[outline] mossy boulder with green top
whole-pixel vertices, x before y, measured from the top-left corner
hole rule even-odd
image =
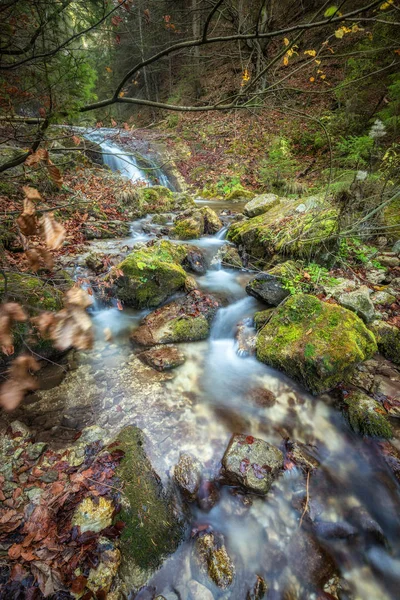
[[[388,419],[387,414],[382,405],[361,391],[353,390],[343,398],[343,402],[345,415],[351,427],[355,432],[365,436],[374,437],[389,438],[393,437],[392,428]]]
[[[186,240],[191,239],[197,239],[204,234],[213,235],[219,231],[222,227],[222,223],[217,215],[213,210],[206,206],[205,207],[192,209],[187,209],[176,218],[174,226],[170,235],[176,239]]]
[[[132,580],[137,571],[148,572],[157,568],[164,558],[175,551],[182,539],[184,531],[183,523],[175,512],[173,499],[172,495],[166,492],[146,455],[145,448],[145,440],[141,431],[132,425],[122,430],[112,445],[112,451],[120,450],[125,454],[115,473],[120,478],[122,486],[121,511],[115,517],[115,521],[121,521],[125,524],[120,541],[122,560],[120,575],[123,581],[137,583]]]
[[[312,295],[299,294],[289,298],[281,307],[277,308],[270,319],[260,331],[257,338],[257,359],[284,372],[301,383],[315,395],[331,389],[348,378],[357,364],[372,357],[377,351],[376,339],[357,315],[339,306],[322,302]]]
[[[245,206],[243,210],[244,214],[250,218],[258,216],[267,212],[273,207],[278,205],[281,201],[276,194],[269,193],[267,194],[262,194],[257,196],[248,202]]]
[[[204,294],[197,290],[194,290],[185,296],[167,304],[146,316],[139,327],[131,335],[131,341],[142,346],[153,346],[159,344],[164,344],[205,340],[209,336],[211,322],[214,317],[219,304],[214,297]]]
[[[143,247],[135,250],[124,259],[117,267],[118,273],[122,272],[123,276],[118,276],[115,281],[117,297],[130,306],[137,308],[156,307],[174,293],[185,288],[187,276],[181,264],[187,253],[186,247],[166,241],[162,241],[152,245]],[[114,277],[112,272],[108,278]]]
[[[321,204],[304,212],[297,213],[298,201],[280,198],[280,202],[271,207],[267,212],[244,221],[233,223],[227,232],[227,239],[242,247],[251,257],[266,259],[270,258],[275,254],[283,254],[294,257],[307,258],[322,255],[337,244],[335,233],[337,232],[339,214],[337,209]]]

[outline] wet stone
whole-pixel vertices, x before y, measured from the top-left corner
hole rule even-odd
[[[278,306],[290,293],[284,286],[281,280],[273,275],[266,273],[260,273],[255,278],[250,281],[246,287],[246,292],[250,295],[262,301],[269,306]]]
[[[164,346],[157,346],[139,354],[138,357],[141,361],[158,371],[164,371],[173,369],[181,365],[185,362],[185,355],[176,346],[170,345],[166,345]]]
[[[223,537],[219,535],[217,540],[217,535],[213,533],[206,533],[196,539],[193,550],[192,559],[192,570],[201,583],[208,586],[213,582],[219,589],[228,589],[232,584],[235,577],[235,567],[227,551],[223,541]]]
[[[206,273],[207,267],[206,261],[204,255],[200,250],[196,249],[189,249],[187,254],[185,258],[182,263],[182,266],[187,270],[199,275],[202,275]]]
[[[215,483],[211,481],[207,480],[203,480],[200,485],[198,492],[197,498],[197,502],[200,509],[207,512],[213,508],[218,501],[220,496],[219,491]]]
[[[196,496],[200,486],[201,476],[201,465],[196,459],[188,454],[181,454],[178,462],[174,469],[173,478],[187,500],[192,501],[196,499]]]
[[[239,485],[244,487],[247,491],[265,495],[269,490],[273,482],[283,467],[283,455],[281,451],[263,440],[241,434],[234,434],[231,439],[222,460],[222,475],[227,482],[233,485]]]
[[[34,460],[38,459],[45,450],[47,448],[47,444],[42,442],[38,442],[38,443],[28,446],[26,451],[28,459],[33,460]]]
[[[268,590],[268,586],[266,582],[262,577],[257,575],[256,581],[252,590],[247,593],[246,600],[261,600],[265,598]]]

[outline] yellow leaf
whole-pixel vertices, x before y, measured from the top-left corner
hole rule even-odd
[[[284,38],[284,39],[283,41],[285,46],[288,46],[290,43],[288,38]]]
[[[319,77],[323,80],[326,78],[326,74],[323,74]]]
[[[342,39],[344,35],[345,32],[344,32],[343,28],[339,28],[339,29],[335,31],[335,37],[339,39]]]
[[[318,66],[319,65],[321,64],[321,60],[316,59],[315,62]]]
[[[310,77],[309,81],[312,82],[316,81],[315,80],[315,78],[314,77]]]
[[[307,55],[314,57],[316,56],[316,51],[314,50],[308,50],[304,51],[304,54]]]
[[[119,94],[119,97],[124,97],[125,93],[126,92],[121,91]]]
[[[393,3],[394,0],[388,0],[381,5],[380,6],[380,10],[385,10],[390,7]]]
[[[288,65],[289,59],[287,55],[288,54],[286,54],[283,59],[283,63],[286,67]]]
[[[113,72],[111,71],[113,70],[109,67],[105,67],[106,71],[109,73]]]
[[[320,69],[318,69],[317,72],[319,74],[324,72]]]

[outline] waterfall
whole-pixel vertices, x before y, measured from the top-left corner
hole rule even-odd
[[[152,177],[147,174],[145,169],[140,167],[136,158],[131,149],[125,149],[107,138],[115,134],[115,130],[102,128],[91,132],[85,133],[85,137],[89,140],[99,145],[103,153],[103,162],[113,171],[119,171],[121,175],[131,180],[133,183],[141,181],[146,182],[149,186],[154,185],[155,180],[159,184],[173,190],[174,189],[166,174],[157,165],[154,160],[144,157],[144,159],[149,166]]]

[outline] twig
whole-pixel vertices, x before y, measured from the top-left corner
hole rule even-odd
[[[309,484],[310,476],[310,472],[309,470],[307,474],[306,489],[306,501],[305,505],[299,524],[299,528],[301,528],[304,517],[308,509],[309,501]]]

